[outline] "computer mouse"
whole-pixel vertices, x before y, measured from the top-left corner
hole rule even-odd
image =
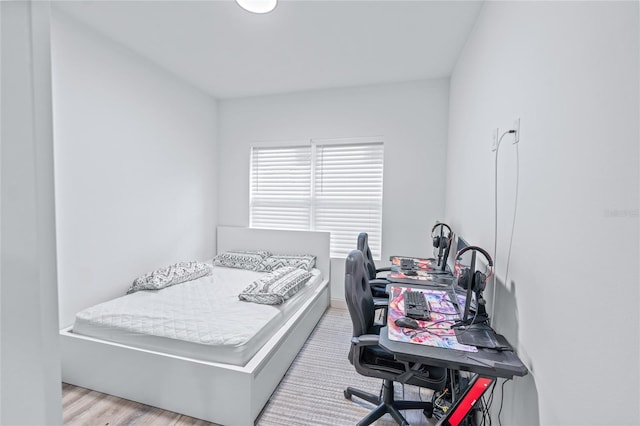
[[[402,317],[395,320],[395,324],[399,327],[415,329],[419,328],[419,326],[418,322],[414,319],[406,317]]]
[[[417,272],[413,270],[407,270],[403,271],[404,275],[409,276],[416,276],[417,274]]]

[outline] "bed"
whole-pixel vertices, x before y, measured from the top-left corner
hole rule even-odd
[[[217,227],[217,252],[221,253],[232,250],[266,250],[276,253],[316,255],[316,271],[306,287],[280,307],[275,315],[265,316],[270,332],[252,336],[254,345],[246,352],[241,353],[232,345],[216,354],[203,347],[185,345],[171,346],[170,339],[147,341],[134,338],[117,342],[109,334],[101,338],[74,333],[72,326],[61,330],[62,378],[64,382],[98,391],[224,425],[252,425],[309,335],[329,305],[330,299],[328,280],[330,276],[329,234],[321,232],[285,231],[228,227]],[[188,283],[198,295],[198,282]]]

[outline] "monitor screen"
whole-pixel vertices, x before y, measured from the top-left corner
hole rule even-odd
[[[469,245],[462,237],[458,237],[457,240],[457,246],[456,253],[463,249],[464,248],[469,246]]]
[[[470,245],[462,237],[455,235],[454,236],[451,243],[451,247],[447,261],[447,265],[451,273],[455,275],[455,269],[454,271],[456,260],[456,254],[462,249]]]

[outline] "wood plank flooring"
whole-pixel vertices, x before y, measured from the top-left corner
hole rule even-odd
[[[153,407],[83,388],[64,383],[62,387],[63,397],[63,420],[65,425],[74,426],[108,426],[131,425],[176,426],[210,426],[215,424],[209,422]]]

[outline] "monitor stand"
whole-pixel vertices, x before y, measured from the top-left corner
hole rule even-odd
[[[476,311],[475,315],[471,316],[470,313],[471,300],[473,291],[473,286],[472,282],[467,283],[465,304],[462,319],[452,325],[452,328],[467,326],[474,324],[486,323],[489,319],[484,304],[481,291],[476,291]],[[475,271],[476,263],[476,250],[472,251],[470,269],[471,271]]]
[[[465,314],[462,320],[455,322],[452,326],[452,328],[456,328],[460,327],[469,326],[475,324],[482,324],[488,322],[489,318],[485,308],[484,303],[481,303],[482,297],[482,293],[476,293],[476,314],[471,315],[468,308],[465,308]]]
[[[442,262],[442,264],[438,263],[440,267],[440,271],[445,272],[446,272],[447,260],[450,254],[451,245],[451,241],[449,239],[448,242],[443,254],[438,258],[442,257],[442,260],[439,259],[439,262]],[[451,271],[452,275],[455,271]]]

